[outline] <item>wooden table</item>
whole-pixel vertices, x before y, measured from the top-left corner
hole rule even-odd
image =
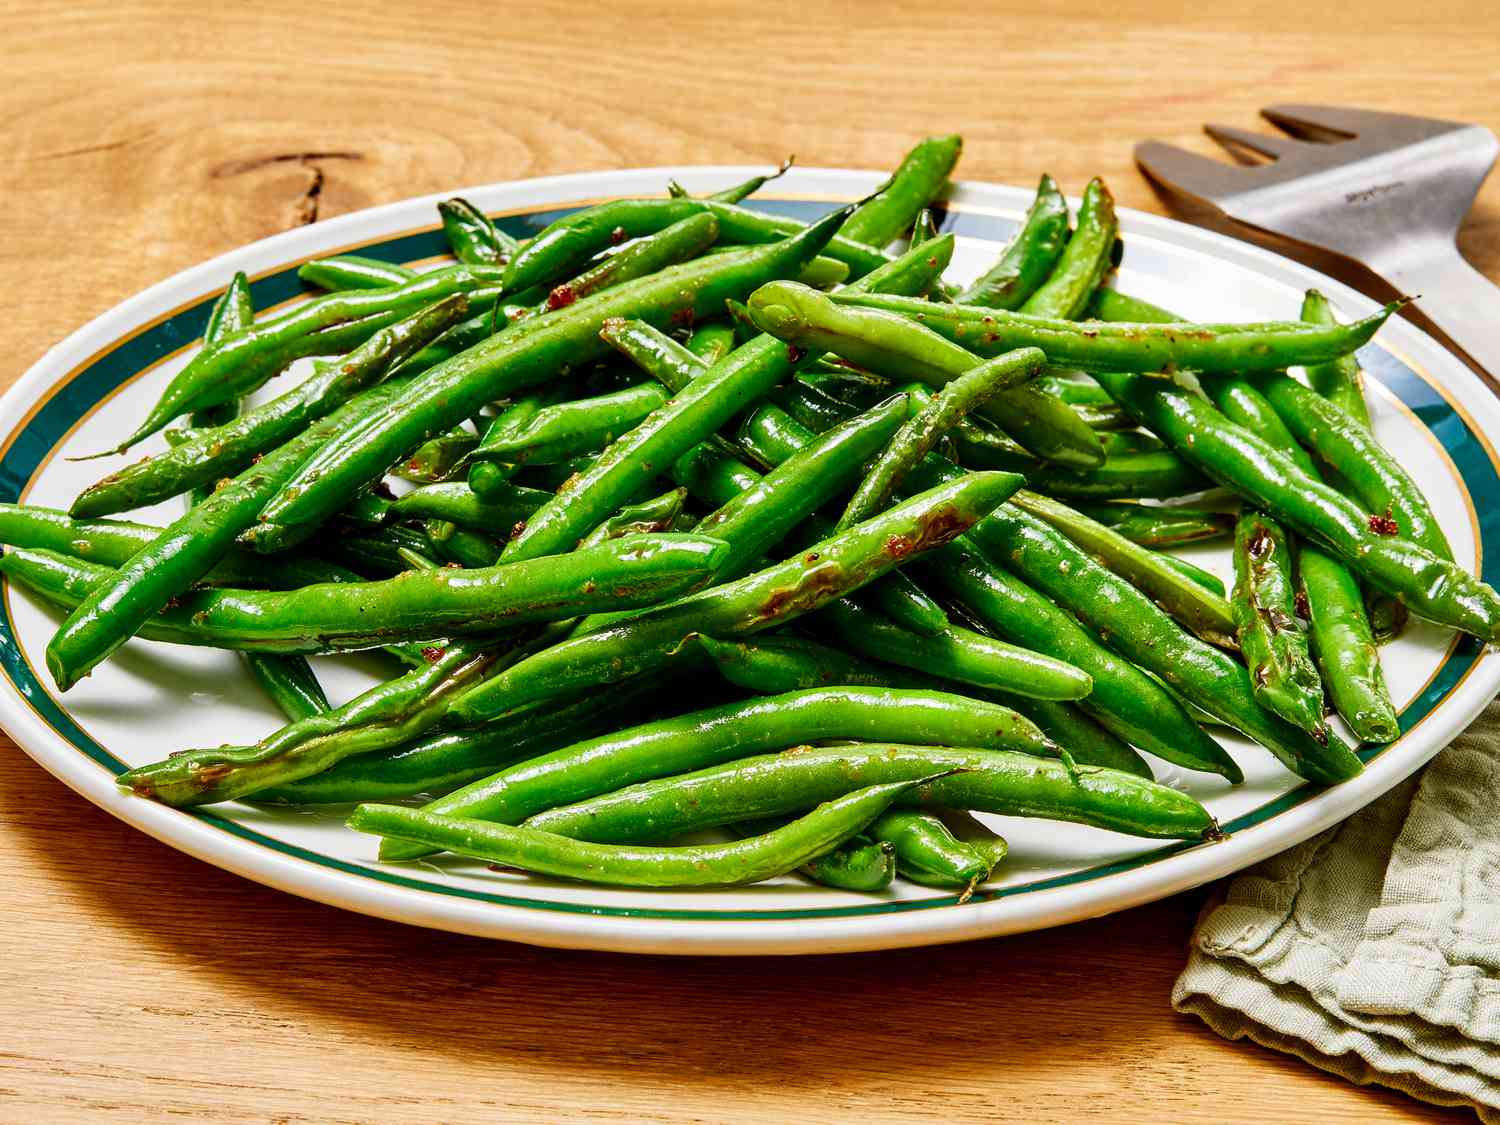
[[[102,3],[7,3],[0,6],[6,64],[0,175],[6,384],[66,332],[150,283],[220,252],[294,225],[438,189],[549,173],[658,163],[775,162],[792,150],[808,163],[884,168],[924,132],[962,131],[965,178],[1027,184],[1048,168],[1071,190],[1102,173],[1126,206],[1165,209],[1130,163],[1130,143],[1148,135],[1199,146],[1201,120],[1253,123],[1256,106],[1275,100],[1342,102],[1500,124],[1493,56],[1500,16],[1462,3],[1367,0],[1357,16],[1319,16],[1320,5],[1267,0],[1241,18],[1230,5],[1033,0],[1011,5],[627,3],[605,6],[537,0],[515,5]],[[548,951],[404,928],[277,894],[180,855],[94,810],[9,746],[0,758],[0,873],[7,909],[0,977],[0,1120],[450,1121],[511,1118],[872,1120],[908,1116],[984,1120],[1473,1120],[1334,1079],[1285,1056],[1220,1040],[1166,1003],[1200,897],[1191,894],[1110,918],[1030,936],[900,953],[783,960],[681,960]],[[1462,241],[1475,264],[1500,277],[1500,183],[1487,189]]]

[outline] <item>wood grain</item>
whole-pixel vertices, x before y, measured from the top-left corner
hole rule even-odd
[[[1257,105],[1278,100],[1339,102],[1500,124],[1493,60],[1500,15],[1468,3],[1367,0],[1355,17],[1279,0],[1249,6],[1033,0],[1025,5],[622,3],[607,7],[539,0],[523,5],[75,3],[0,3],[0,41],[6,44],[0,224],[5,384],[78,324],[174,271],[286,227],[425,192],[537,174],[671,162],[774,162],[791,150],[808,163],[885,168],[921,133],[956,130],[966,135],[965,178],[1027,184],[1047,168],[1071,190],[1102,173],[1126,206],[1166,210],[1129,161],[1130,143],[1150,135],[1208,150],[1197,129],[1205,119],[1251,125]],[[0,758],[0,875],[6,888],[5,954],[0,966],[0,1120],[300,1121],[867,1119],[1202,1121],[1468,1119],[1381,1091],[1358,1089],[1267,1050],[1223,1042],[1166,1004],[1199,898],[1193,895],[1054,932],[931,950],[789,960],[677,960],[556,952],[438,934],[363,918],[272,892],[179,855],[91,808],[9,746]],[[1500,277],[1500,185],[1487,187],[1460,242],[1478,267]]]

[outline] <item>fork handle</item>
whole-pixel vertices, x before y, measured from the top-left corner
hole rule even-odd
[[[1489,375],[1490,385],[1500,393],[1500,288],[1469,264],[1452,244],[1432,247],[1431,252],[1410,258],[1396,267],[1379,271],[1399,291],[1418,295],[1413,303]]]

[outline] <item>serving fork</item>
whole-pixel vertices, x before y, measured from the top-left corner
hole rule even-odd
[[[1500,289],[1468,264],[1457,250],[1456,235],[1500,149],[1494,133],[1485,127],[1413,116],[1323,105],[1275,104],[1260,112],[1287,135],[1265,134],[1224,125],[1208,124],[1204,130],[1242,162],[1233,165],[1153,140],[1136,145],[1135,158],[1145,172],[1165,187],[1210,204],[1235,221],[1343,255],[1366,266],[1403,294],[1496,380],[1500,380]]]

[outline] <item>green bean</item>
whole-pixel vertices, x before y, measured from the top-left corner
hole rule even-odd
[[[1022,489],[1013,499],[1016,506],[1051,525],[1108,568],[1128,580],[1169,614],[1206,641],[1228,647],[1235,647],[1236,618],[1227,601],[1182,575],[1157,553],[1130,541],[1126,537],[1055,500]]]
[[[834,303],[831,294],[823,294],[791,282],[774,282],[761,287],[750,297],[749,306],[756,325],[798,348],[831,351],[863,367],[904,379],[914,379],[940,386],[981,363],[976,355],[899,315]],[[979,413],[995,422],[1020,444],[1041,458],[1079,467],[1101,464],[1105,457],[1094,432],[1066,405],[1031,386],[1018,386],[996,395],[979,408]],[[923,300],[902,298],[929,308],[949,308]],[[865,297],[856,293],[851,300]]]
[[[1095,178],[1089,182],[1084,193],[1077,219],[1076,229],[1046,281],[1028,298],[1018,311],[1035,316],[1069,320],[1077,318],[1083,311],[1092,295],[1112,266],[1111,257],[1118,229],[1113,198],[1101,179]]]
[[[754,698],[614,732],[514,766],[423,806],[432,813],[513,823],[558,804],[586,799],[632,782],[662,777],[816,739],[891,738],[925,744],[951,741],[988,748],[1043,752],[1051,746],[1034,726],[1011,709],[937,692],[880,688],[837,687]],[[382,858],[413,858],[414,849],[382,848]]]
[[[1223,581],[1215,574],[1186,560],[1172,555],[1166,552],[1158,552],[1162,561],[1171,566],[1192,581],[1219,597],[1227,597],[1227,590]]]
[[[773,634],[735,643],[702,636],[695,639],[725,680],[747,690],[770,694],[838,684],[924,689],[956,692],[1009,706],[1036,724],[1048,738],[1070,752],[1077,762],[1119,769],[1149,778],[1150,769],[1132,749],[1069,704],[983,690],[896,666],[874,662],[803,637]]]
[[[104,577],[71,612],[46,647],[46,662],[55,680],[64,691],[121,645],[150,618],[214,567],[244,529],[253,523],[263,504],[325,440],[380,402],[394,397],[399,388],[377,386],[360,394],[240,474],[181,517],[112,573]],[[348,360],[350,367],[386,369],[395,356],[421,338],[382,332],[354,353]]]
[[[637,722],[644,707],[659,700],[668,681],[662,678],[644,677],[623,683],[605,696],[592,694],[561,705],[532,708],[479,728],[429,734],[414,741],[347,758],[316,775],[255,793],[254,802],[295,805],[394,800],[424,793],[430,799],[519,762],[593,738],[625,722]]]
[[[516,252],[518,245],[514,239],[499,230],[484,212],[463,198],[457,197],[439,202],[438,210],[442,220],[443,229],[453,255],[462,263],[499,265],[504,263]]]
[[[242,270],[234,274],[228,287],[211,308],[203,336],[204,346],[210,346],[250,327],[254,319],[254,310],[248,279]],[[189,418],[190,427],[218,426],[231,421],[240,414],[242,404],[236,399],[193,413]],[[205,484],[193,489],[189,497],[189,506],[205,498],[212,490]]]
[[[174,377],[143,423],[112,452],[121,452],[183,414],[247,395],[265,383],[293,360],[304,356],[333,354],[367,341],[374,333],[444,297],[465,292],[475,304],[495,292],[499,272],[492,267],[454,266],[428,272],[403,285],[380,289],[331,294],[311,300],[201,351]]]
[[[1040,372],[1045,359],[1036,349],[1022,349],[983,363],[958,376],[898,432],[874,463],[846,507],[837,525],[839,531],[884,509],[911,469],[925,457],[939,438],[960,419],[998,392]]]
[[[892,439],[906,412],[905,398],[897,396],[814,439],[755,484],[706,517],[698,525],[698,533],[718,537],[732,544],[729,553],[720,572],[724,579],[738,578],[803,519],[856,481],[865,463]]]
[[[1306,372],[1310,385],[1320,394],[1339,407],[1353,419],[1369,429],[1370,423],[1368,408],[1362,388],[1362,373],[1357,357],[1351,354],[1324,364],[1308,365]],[[1316,289],[1307,291],[1301,310],[1301,319],[1309,323],[1330,327],[1338,325],[1330,301]]]
[[[455,325],[436,340],[393,370],[391,378],[405,378],[420,374],[489,338],[508,326],[508,320],[498,314],[498,309],[493,307]]]
[[[525,870],[607,884],[635,886],[720,886],[752,883],[788,873],[830,851],[859,832],[895,800],[924,779],[871,786],[828,801],[784,827],[763,835],[729,843],[664,847],[583,843],[526,828],[456,819],[398,806],[362,805],[347,822],[356,829],[423,846],[469,855]]]
[[[1308,608],[1310,643],[1335,708],[1359,740],[1381,743],[1395,739],[1400,733],[1398,719],[1386,686],[1369,620],[1365,616],[1358,586],[1347,567],[1320,549],[1304,545],[1297,554],[1298,580]]]
[[[289,721],[295,721],[330,709],[327,699],[312,669],[304,657],[298,655],[248,652],[241,654],[245,665],[264,692],[278,707]]]
[[[514,464],[548,464],[566,460],[583,453],[597,452],[639,424],[668,401],[668,393],[656,383],[643,383],[599,396],[551,405],[541,409],[524,425],[511,427],[497,436],[492,429],[471,455],[471,460],[494,460]]]
[[[607,682],[656,666],[692,632],[734,635],[756,632],[807,613],[872,581],[893,568],[954,538],[1016,488],[1020,479],[1003,474],[969,474],[961,479],[917,495],[875,518],[821,542],[785,562],[774,564],[746,577],[654,609],[600,632],[574,637],[499,674],[453,705],[455,719],[477,722],[529,700],[554,695],[574,687]]]
[[[996,814],[1072,821],[1139,836],[1186,839],[1213,838],[1218,831],[1213,819],[1191,795],[1125,773],[1087,766],[1068,767],[1062,762],[1010,752],[864,743],[820,748],[805,747],[729,762],[684,775],[639,783],[601,796],[533,815],[524,823],[536,829],[596,841],[628,840],[647,831],[656,839],[758,816],[785,815],[873,781],[928,776],[933,769],[959,770],[914,792],[900,802],[902,807],[953,807]]]
[[[364,578],[393,576],[411,568],[400,552],[415,552],[425,555],[431,551],[431,544],[427,536],[413,529],[396,525],[381,528],[378,534],[325,536],[320,543],[321,551]]]
[[[871,246],[882,247],[908,230],[919,213],[943,188],[961,153],[963,140],[957,135],[926,138],[907,153],[899,167],[879,190],[860,204],[840,230],[842,236]]]
[[[685,199],[620,199],[572,213],[554,222],[534,237],[512,260],[504,277],[507,292],[550,282],[568,275],[599,252],[628,239],[654,233],[684,219],[705,212],[716,218],[722,240],[729,243],[763,244],[798,238],[810,229],[820,228],[826,219],[807,227],[793,219],[769,215],[713,200]],[[889,261],[879,250],[840,236],[831,236],[816,249],[850,265],[852,274],[860,277]],[[841,227],[851,208],[837,210],[833,228]]]
[[[960,432],[958,438],[960,456],[964,464],[975,468],[1021,472],[1025,475],[1032,490],[1042,494],[1067,499],[1109,500],[1114,499],[1166,499],[1212,488],[1212,482],[1171,450],[1109,454],[1103,464],[1091,469],[1080,471],[1038,461],[993,442],[976,443],[970,433]]]
[[[677,488],[623,508],[603,521],[580,542],[580,549],[586,549],[625,535],[658,533],[673,530],[680,520],[686,499],[686,489]]]
[[[726,550],[720,541],[693,535],[624,536],[576,554],[570,563],[561,557],[467,570],[444,568],[422,572],[408,571],[383,581],[316,585],[290,591],[215,590],[185,593],[160,613],[150,633],[185,643],[261,652],[312,653],[364,648],[494,630],[532,622],[570,618],[578,614],[646,606],[699,588],[712,577]],[[88,594],[114,581],[114,572],[80,562],[75,567],[87,575]],[[15,575],[25,579],[19,563]]]
[[[479,436],[461,424],[427,440],[391,471],[403,479],[419,483],[443,482],[478,446]]]
[[[938,229],[937,222],[930,207],[924,207],[917,215],[912,224],[909,239],[909,248],[915,248],[938,237]]]
[[[726,322],[712,322],[696,328],[688,340],[686,346],[688,351],[706,364],[712,366],[735,348],[735,332],[733,326]]]
[[[966,810],[940,807],[933,811],[955,838],[977,850],[988,866],[987,877],[1008,855],[1009,849],[1006,840]]]
[[[886,889],[892,883],[896,870],[894,848],[886,841],[874,841],[864,833],[858,833],[831,851],[801,866],[798,872],[815,882],[838,889],[862,892],[873,892]],[[740,837],[761,835],[790,823],[791,818],[779,817],[740,822],[726,827]]]
[[[779,178],[789,170],[794,163],[795,157],[788,156],[774,172],[756,175],[743,182],[710,194],[706,198],[715,201],[734,204],[754,194],[766,183]]]
[[[600,332],[601,338],[626,356],[646,373],[660,382],[672,393],[678,393],[694,378],[706,371],[713,364],[650,325],[638,320],[617,319],[605,322]]]
[[[1187,633],[1133,585],[1102,567],[1061,533],[1015,507],[1003,505],[972,529],[971,537],[993,562],[999,563],[1070,612],[1121,655],[1160,677],[1177,693],[1255,739],[1298,775],[1320,783],[1334,783],[1360,772],[1360,760],[1331,733],[1325,744],[1260,707],[1254,696],[1247,671],[1229,655]]]
[[[930,559],[929,567],[987,629],[1011,642],[1041,652],[1079,668],[1092,679],[1092,691],[1078,703],[1081,709],[1118,737],[1185,768],[1219,774],[1238,784],[1244,775],[1232,758],[1194,722],[1172,693],[1133,664],[1110,651],[1059,606],[1018,579],[993,566],[961,541]]]
[[[1360,739],[1385,742],[1397,733],[1394,713],[1372,645],[1385,632],[1392,636],[1404,627],[1407,611],[1401,603],[1382,595],[1374,597],[1367,612],[1352,575],[1337,576],[1332,569],[1346,566],[1310,543],[1301,547],[1298,558],[1308,560],[1319,580],[1302,586],[1309,600],[1309,618],[1328,624],[1321,647],[1314,639],[1314,654],[1336,707],[1343,701],[1353,709],[1343,716]],[[1251,387],[1233,405],[1252,424],[1251,429],[1302,467],[1310,461],[1265,398]],[[1171,319],[1171,314],[1136,299],[1111,293],[1101,307],[1101,315],[1124,315],[1136,320]],[[1347,641],[1352,647],[1345,653],[1330,647],[1336,641]]]
[[[356,433],[331,440],[265,508],[252,545],[265,550],[279,549],[307,535],[344,503],[349,493],[377,478],[410,449],[475,413],[479,407],[549,378],[562,366],[575,366],[599,355],[606,346],[598,331],[611,317],[637,317],[659,325],[721,309],[725,298],[743,294],[769,278],[793,270],[819,250],[844,213],[837,212],[785,242],[732,255],[691,261],[585,298],[562,310],[527,320],[432,369]],[[618,502],[589,511],[591,526]]]
[[[867,829],[873,839],[890,843],[895,854],[898,873],[909,880],[928,886],[963,889],[972,887],[988,877],[990,866],[977,850],[957,840],[938,816],[923,811],[904,809],[891,809],[877,817]]]
[[[1089,376],[1081,372],[1051,373],[1039,379],[1038,385],[1064,401],[1074,405],[1108,406],[1113,404],[1107,393]]]
[[[119,567],[164,532],[160,527],[123,521],[105,520],[74,520],[65,513],[38,506],[0,503],[0,544],[56,552],[108,567]],[[357,581],[358,576],[346,569],[314,558],[289,554],[267,559],[231,548],[215,566],[197,581],[200,586],[241,586],[286,589],[319,582]]]
[[[74,501],[69,512],[76,517],[103,515],[148,505],[241,472],[259,456],[276,449],[334,411],[463,316],[468,302],[460,293],[444,299],[401,322],[379,331],[346,358],[326,365],[294,389],[220,426],[193,431],[186,441],[113,473],[83,491]]]
[[[1384,525],[1381,534],[1397,534],[1445,560],[1452,561],[1452,550],[1418,485],[1388,451],[1375,439],[1371,431],[1337,405],[1283,373],[1271,373],[1256,380],[1259,387],[1293,435],[1336,472],[1369,513],[1387,519],[1396,526]]]
[[[1090,693],[1092,677],[1074,665],[1034,651],[1001,642],[952,624],[935,637],[925,637],[902,628],[846,599],[838,599],[824,608],[817,621],[857,654],[964,683],[1030,697],[1057,700],[1079,700]]]
[[[1235,582],[1232,602],[1240,647],[1251,673],[1251,682],[1256,698],[1264,707],[1317,736],[1327,731],[1323,718],[1323,687],[1311,659],[1306,632],[1295,614],[1290,549],[1285,534],[1274,522],[1256,511],[1242,514],[1236,528],[1234,556]]]
[[[1051,176],[1043,173],[1034,200],[1020,228],[992,267],[963,292],[959,298],[963,303],[1003,309],[1018,309],[1052,272],[1068,239],[1069,216],[1067,203]]]
[[[291,723],[252,746],[194,750],[127,771],[116,779],[122,788],[176,807],[231,800],[312,776],[349,757],[401,744],[426,732],[445,715],[449,699],[503,663],[525,655],[529,649],[523,641],[507,647],[491,639],[459,640],[430,652],[426,663],[364,692],[338,708]],[[4,569],[12,556],[0,556],[0,569]]]
[[[1126,503],[1107,503],[1103,504],[1074,504],[1077,511],[1110,528],[1135,544],[1157,548],[1219,538],[1233,533],[1235,518],[1232,513],[1196,508]]]
[[[661,230],[621,248],[574,278],[552,288],[546,300],[546,309],[555,310],[570,305],[579,299],[627,281],[645,277],[698,256],[718,238],[718,223],[712,215],[700,213],[688,217]]]
[[[341,255],[307,262],[298,268],[298,276],[304,283],[332,291],[363,289],[377,289],[405,284],[418,276],[416,272],[401,265],[358,255]]]
[[[1347,325],[1324,329],[1297,322],[1213,324],[1110,323],[1059,320],[976,306],[938,304],[911,298],[839,291],[826,297],[845,308],[862,308],[904,315],[978,355],[989,356],[1023,346],[1040,347],[1054,366],[1097,372],[1220,371],[1264,371],[1329,360],[1350,353],[1367,342],[1401,303],[1395,302],[1373,315]]]
[[[1235,376],[1212,379],[1206,389],[1210,399],[1230,421],[1258,435],[1284,453],[1309,475],[1317,475],[1317,470],[1312,459],[1296,440],[1279,415],[1258,387],[1247,379]]]
[[[518,522],[525,519],[552,495],[545,492],[503,482],[504,488],[491,493],[490,498],[480,498],[466,482],[450,481],[422,486],[399,497],[388,506],[390,519],[433,519],[450,521],[468,529],[508,537]]]
[[[1300,470],[1292,460],[1263,439],[1229,423],[1208,402],[1171,387],[1165,380],[1113,373],[1100,377],[1106,389],[1208,475],[1233,489],[1291,529],[1330,550],[1369,583],[1400,601],[1419,616],[1490,640],[1500,637],[1500,595],[1452,562],[1407,539],[1382,533],[1385,527],[1345,496]]]

